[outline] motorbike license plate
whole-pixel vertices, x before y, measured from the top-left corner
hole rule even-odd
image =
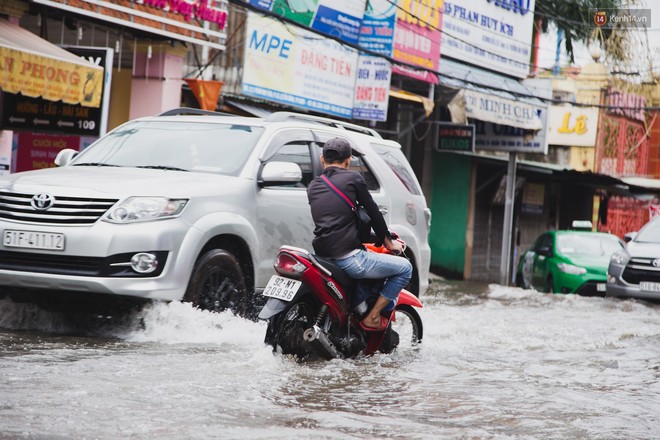
[[[606,283],[597,283],[597,285],[596,287],[598,292],[605,292],[606,290]]]
[[[660,283],[654,282],[640,282],[639,287],[640,285],[640,290],[651,292],[660,292]]]
[[[302,281],[295,280],[277,275],[273,275],[267,285],[263,292],[264,296],[272,297],[286,301],[291,301],[302,284]]]
[[[57,250],[64,250],[65,239],[65,235],[61,233],[52,233],[37,231],[29,231],[5,230],[3,233],[3,243],[5,247],[10,247],[34,249]]]

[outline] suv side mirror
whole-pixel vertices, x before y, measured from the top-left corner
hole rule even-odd
[[[59,151],[54,161],[55,165],[60,166],[64,166],[71,162],[71,161],[79,152],[73,149],[67,148]]]
[[[624,235],[624,239],[626,243],[630,242],[631,241],[636,237],[637,233],[638,232],[629,232]]]
[[[290,162],[283,162],[273,161],[265,164],[260,173],[258,180],[258,185],[261,187],[272,185],[299,183],[302,179],[302,170],[298,164]]]

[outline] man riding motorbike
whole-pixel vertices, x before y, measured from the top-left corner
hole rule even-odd
[[[408,283],[412,276],[412,265],[408,260],[391,254],[368,252],[359,238],[358,229],[355,214],[350,207],[332,188],[333,186],[357,205],[362,205],[370,216],[376,245],[383,245],[395,254],[401,254],[404,250],[402,244],[393,238],[388,229],[384,218],[368,190],[366,182],[360,173],[348,170],[352,155],[352,148],[346,139],[335,137],[325,143],[321,157],[324,168],[323,174],[330,184],[323,181],[322,176],[315,178],[308,186],[307,192],[312,215],[315,225],[313,245],[315,253],[319,256],[331,259],[352,278],[358,280],[358,290],[352,305],[360,313],[364,313],[367,308],[365,301],[369,297],[371,285],[360,280],[385,279],[384,283],[375,302],[359,324],[363,329],[369,331],[382,331],[388,326],[388,319],[380,314],[384,311],[391,311],[395,305],[400,291]]]

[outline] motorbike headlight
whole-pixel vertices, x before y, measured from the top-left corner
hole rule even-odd
[[[559,270],[565,273],[575,275],[581,275],[586,273],[587,272],[586,268],[581,267],[565,263],[558,263],[557,266]]]
[[[130,197],[122,202],[112,207],[106,216],[104,220],[113,223],[126,223],[155,220],[169,218],[177,216],[182,211],[188,200],[186,199],[171,199],[163,197]]]
[[[619,251],[612,254],[610,261],[612,263],[613,263],[620,265],[624,265],[628,263],[629,257],[627,253]]]

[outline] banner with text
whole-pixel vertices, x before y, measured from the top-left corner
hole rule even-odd
[[[459,99],[462,94],[465,105],[465,112],[467,117],[490,122],[497,124],[520,128],[527,130],[541,130],[544,126],[541,119],[541,110],[546,108],[542,106],[536,106],[523,102],[504,98],[476,91],[464,89],[459,93],[455,99]]]
[[[276,0],[249,0],[248,3],[260,9],[271,11],[280,16],[325,34],[356,45],[359,37],[361,23],[365,9],[366,0],[322,0],[308,1],[300,0],[296,1]]]
[[[598,125],[599,109],[594,107],[558,106],[554,105],[549,108],[548,127],[548,143],[552,145],[595,147],[596,139]]]
[[[443,54],[485,68],[521,78],[528,77],[532,40],[535,0],[502,1],[482,0],[474,0],[470,2],[459,2],[455,0],[447,0],[444,5],[442,48]]]
[[[353,106],[358,54],[354,49],[300,28],[292,29],[277,21],[254,13],[249,13],[247,21],[247,34],[242,90],[246,95],[284,104],[346,118],[351,118]]]
[[[387,115],[392,68],[389,62],[383,58],[364,55],[360,55],[358,59],[358,72],[356,81],[355,94],[353,109],[353,118],[366,120],[387,121]]]
[[[397,65],[393,66],[393,72],[433,84],[438,84],[438,78],[436,73],[439,69],[440,55],[440,45],[442,38],[441,32],[443,23],[443,0],[430,0],[422,1],[400,0],[396,3],[398,8],[392,57],[396,60],[431,70],[429,71],[415,69],[407,66]]]

